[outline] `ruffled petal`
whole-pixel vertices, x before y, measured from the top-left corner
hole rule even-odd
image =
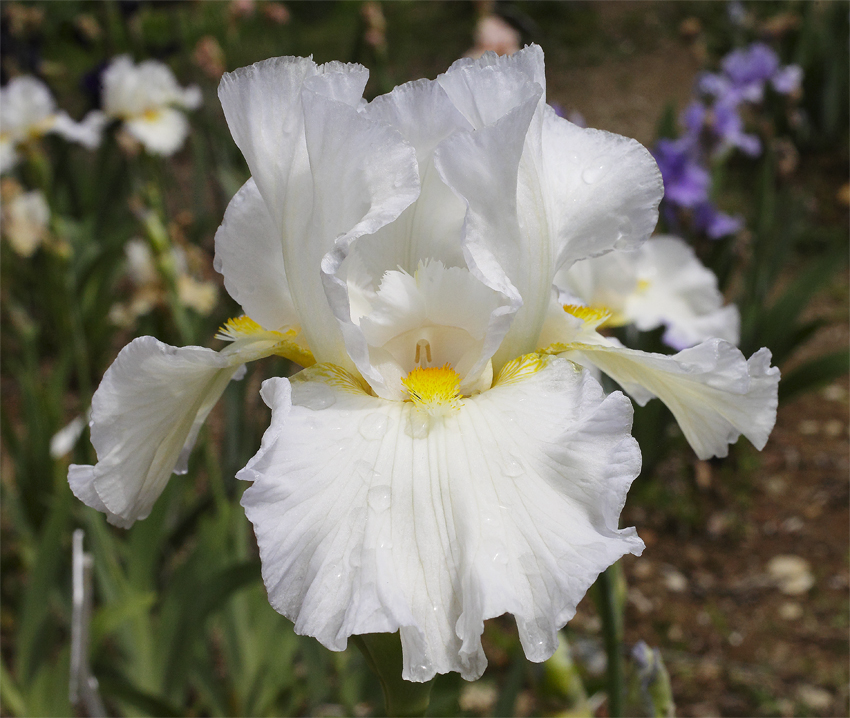
[[[169,156],[178,151],[182,146],[189,132],[189,124],[185,115],[181,111],[171,108],[165,107],[152,112],[130,118],[124,123],[128,132],[141,142],[147,151],[157,155]]]
[[[75,495],[88,505],[106,513],[112,523],[125,527],[147,516],[172,473],[186,473],[188,458],[201,426],[228,383],[243,363],[272,353],[275,345],[264,338],[258,342],[244,341],[220,353],[200,347],[173,348],[151,337],[140,337],[126,346],[106,373],[92,400],[91,439],[98,456],[97,465],[71,465],[68,480]]]
[[[511,109],[491,124],[471,132],[457,132],[442,143],[435,152],[435,164],[444,180],[467,205],[465,232],[462,246],[470,271],[490,287],[510,298],[514,311],[520,310],[494,361],[497,366],[522,353],[524,344],[530,343],[526,335],[537,337],[548,303],[552,276],[549,263],[541,260],[541,254],[549,254],[544,242],[525,243],[517,211],[518,176],[527,135],[542,93],[540,85],[530,83],[521,73],[513,73],[525,83],[511,87],[511,81],[499,80],[495,68],[487,67],[493,86],[503,82],[510,91],[502,88],[515,104]],[[505,322],[511,322],[511,315],[505,315]],[[491,109],[483,97],[481,103]]]
[[[405,210],[398,219],[382,228],[373,235],[362,237],[357,244],[357,250],[368,265],[378,268],[377,278],[386,271],[400,268],[412,274],[422,260],[436,259],[449,266],[464,266],[460,240],[466,207],[444,183],[434,168],[434,151],[441,141],[455,132],[472,130],[472,126],[453,105],[442,86],[437,81],[419,80],[395,88],[391,93],[377,97],[363,110],[363,114],[373,120],[395,127],[415,149],[421,188],[417,201]]]
[[[515,615],[526,654],[533,661],[544,661],[557,647],[557,630],[574,615],[575,607],[597,574],[627,552],[639,554],[644,546],[633,530],[617,528],[627,489],[640,467],[639,450],[630,435],[631,406],[620,393],[604,397],[600,386],[570,362],[530,356],[509,365],[492,390],[467,399],[457,413],[428,423],[410,403],[389,402],[367,395],[355,380],[329,365],[317,365],[292,380],[272,379],[263,384],[262,397],[272,409],[272,423],[257,454],[238,476],[253,483],[241,500],[256,533],[271,605],[295,622],[296,633],[314,636],[332,650],[344,650],[349,635],[400,630],[404,653],[404,679],[424,682],[440,672],[459,671],[467,680],[479,677],[487,664],[480,641],[484,620],[509,611]]]
[[[266,201],[275,224],[283,229],[284,203],[293,203],[297,197],[304,205],[303,213],[308,213],[311,202],[309,168],[304,137],[304,121],[301,106],[301,91],[304,79],[319,72],[316,64],[307,58],[282,57],[268,60],[223,75],[218,91],[225,117],[234,140],[245,158],[259,190]],[[366,70],[359,66],[352,66],[348,78],[364,87],[366,80]]]
[[[309,344],[317,359],[350,366],[337,321],[350,322],[344,288],[327,281],[333,309],[329,306],[319,269],[324,255],[338,243],[340,263],[347,254],[349,244],[360,235],[373,232],[399,215],[417,196],[418,182],[414,150],[390,127],[373,122],[358,114],[356,107],[368,75],[363,67],[333,63],[318,68],[310,59],[276,58],[223,76],[219,92],[228,125],[249,166],[258,189],[280,234],[291,295]]]
[[[615,346],[579,345],[562,355],[580,362],[595,366],[615,380],[641,405],[656,395],[671,410],[688,441],[700,459],[727,456],[729,444],[734,443],[743,433],[759,451],[764,446],[776,421],[779,369],[770,366],[771,352],[763,347],[747,360],[735,346],[718,339],[713,339],[670,356],[643,352]]]
[[[277,229],[253,179],[249,179],[229,203],[221,225],[215,234],[215,267],[223,276],[226,290],[243,308],[244,313],[266,329],[275,330],[300,326],[300,319],[295,310],[290,293],[285,271],[280,233]]]
[[[658,206],[663,195],[663,182],[657,166],[649,151],[635,140],[595,129],[581,128],[558,116],[547,106],[544,114],[540,184],[543,207],[521,207],[528,231],[548,231],[551,237],[555,269],[615,249],[633,248],[649,237],[657,222]],[[545,226],[536,218],[545,216]]]
[[[443,74],[437,77],[437,81],[445,89],[455,106],[477,130],[494,123],[524,101],[529,86],[537,86],[539,90],[538,101],[545,104],[545,69],[542,49],[535,44],[509,56],[501,56],[489,51],[477,59],[465,58],[457,61]]]

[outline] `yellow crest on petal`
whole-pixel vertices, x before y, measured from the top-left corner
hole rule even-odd
[[[246,315],[238,317],[229,319],[219,330],[215,337],[221,340],[235,342],[248,340],[259,341],[270,341],[275,343],[274,349],[271,353],[279,355],[304,367],[308,367],[314,364],[315,360],[309,348],[300,341],[300,331],[294,327],[283,331],[267,330]]]
[[[607,320],[611,315],[611,311],[605,307],[596,307],[573,305],[568,304],[563,306],[564,311],[588,324],[593,324],[597,326]]]
[[[521,381],[540,370],[544,367],[549,360],[548,357],[540,353],[530,353],[525,355],[518,357],[506,363],[499,372],[494,382],[494,386],[515,383]]]
[[[460,375],[447,364],[442,367],[418,367],[412,370],[402,381],[416,407],[431,415],[445,415],[460,408],[462,404],[460,389]]]

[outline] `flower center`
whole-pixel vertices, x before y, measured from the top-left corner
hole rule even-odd
[[[459,409],[462,403],[459,387],[460,383],[460,376],[448,363],[441,367],[418,367],[409,372],[402,382],[408,391],[411,399],[417,408],[432,416],[444,416]]]

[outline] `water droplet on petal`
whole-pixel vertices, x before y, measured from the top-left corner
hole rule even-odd
[[[410,410],[407,419],[404,423],[405,434],[414,439],[423,439],[429,434],[430,428],[430,417],[417,410]]]
[[[506,477],[515,478],[525,473],[525,470],[523,464],[519,458],[512,454],[510,454],[505,459],[501,467],[502,472]]]
[[[364,484],[371,486],[380,475],[379,472],[375,471],[372,464],[364,460],[358,460],[353,466],[354,475],[361,479]]]
[[[508,563],[508,554],[506,548],[502,545],[497,544],[490,549],[491,560],[495,563],[504,565]]]
[[[584,169],[581,176],[583,181],[587,184],[593,184],[599,181],[607,169],[605,165],[600,163],[596,163]]]
[[[379,440],[386,434],[390,426],[390,417],[378,412],[374,412],[367,415],[361,422],[359,428],[360,433],[366,440]]]
[[[336,579],[342,578],[343,573],[342,565],[337,562],[333,562],[327,566],[326,570],[328,575],[333,578]]]
[[[310,382],[299,387],[297,398],[294,402],[303,407],[316,411],[324,409],[334,404],[336,400],[332,390],[324,384],[314,382]]]
[[[381,512],[387,510],[391,504],[391,488],[386,485],[380,485],[369,490],[367,497],[369,506],[377,512]]]
[[[489,526],[496,525],[498,522],[496,516],[490,513],[485,513],[481,515],[481,520],[482,524]]]
[[[221,273],[223,268],[223,263],[222,259],[220,255],[216,254],[213,260],[213,267],[216,272]]]

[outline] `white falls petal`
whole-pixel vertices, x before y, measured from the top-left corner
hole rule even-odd
[[[166,107],[151,113],[128,119],[125,124],[127,131],[142,143],[148,152],[164,156],[170,156],[181,148],[189,132],[189,124],[187,118],[181,111]]]
[[[400,630],[404,653],[404,678],[423,682],[437,673],[460,671],[467,680],[479,677],[487,664],[480,643],[484,620],[510,611],[516,617],[526,656],[542,662],[556,649],[556,631],[574,615],[576,605],[598,574],[625,553],[639,553],[644,546],[633,530],[617,528],[627,489],[640,467],[639,450],[630,435],[631,407],[620,393],[604,397],[598,384],[569,362],[532,356],[491,390],[467,399],[456,414],[427,423],[411,403],[389,402],[368,395],[339,370],[320,364],[292,380],[270,379],[263,386],[263,398],[272,408],[272,422],[259,451],[238,477],[254,482],[241,499],[257,535],[271,605],[294,621],[297,633],[314,636],[332,650],[344,650],[349,635]]]
[[[154,502],[163,491],[172,473],[186,473],[189,455],[201,426],[228,383],[243,363],[267,354],[268,344],[245,342],[233,352],[231,347],[221,353],[199,347],[173,348],[151,337],[140,337],[126,346],[106,373],[92,400],[91,439],[98,456],[97,465],[71,465],[69,472],[69,482],[75,495],[88,505],[108,514],[109,521],[124,528],[148,515]]]
[[[742,433],[759,449],[763,448],[775,423],[776,417],[779,369],[770,366],[771,352],[764,347],[746,360],[740,350],[725,341],[713,339],[670,356],[643,352],[615,346],[579,345],[562,355],[595,366],[614,379],[642,405],[655,395],[670,409],[698,458],[723,457],[728,454],[728,445],[735,442]]]
[[[249,179],[230,201],[221,224],[215,235],[215,267],[223,275],[226,291],[242,306],[243,312],[266,329],[273,330],[299,326],[301,322],[294,308],[286,277],[280,235],[253,179]]]

